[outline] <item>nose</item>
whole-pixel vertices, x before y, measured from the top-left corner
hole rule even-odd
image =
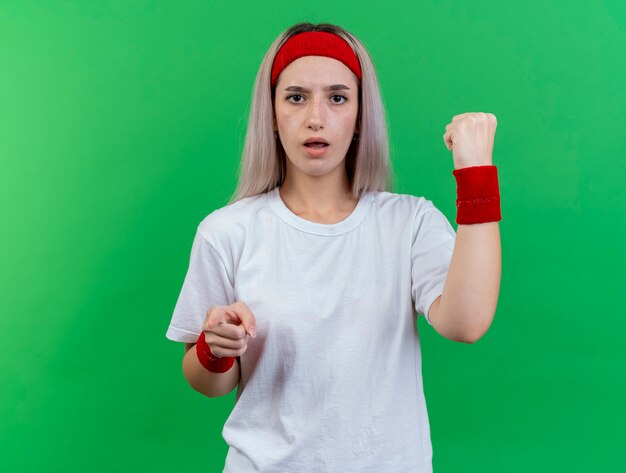
[[[323,128],[324,122],[322,104],[323,99],[318,99],[314,100],[311,100],[311,104],[307,111],[307,121],[306,125],[311,128],[315,130]]]

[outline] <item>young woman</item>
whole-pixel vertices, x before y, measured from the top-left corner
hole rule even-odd
[[[229,447],[223,472],[432,472],[430,431],[421,377],[421,354],[416,319],[421,313],[442,336],[471,344],[489,328],[495,311],[500,279],[499,202],[496,168],[490,163],[496,117],[481,113],[457,115],[445,130],[444,143],[453,151],[458,192],[457,235],[445,216],[427,198],[391,192],[386,123],[374,67],[365,46],[345,29],[329,24],[300,23],[286,30],[271,46],[262,63],[256,81],[238,188],[230,204],[214,211],[200,222],[193,242],[189,268],[166,335],[171,340],[185,342],[183,371],[191,387],[210,397],[225,395],[237,387],[235,407],[224,425],[223,436]]]

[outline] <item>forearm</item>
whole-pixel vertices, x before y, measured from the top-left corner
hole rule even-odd
[[[433,316],[437,320],[431,322],[438,331],[448,338],[459,341],[473,342],[481,338],[491,325],[496,310],[501,278],[501,248],[499,222],[486,222],[486,223],[458,225],[455,244],[439,306]]]
[[[183,359],[183,370],[185,377],[192,388],[197,391],[209,397],[216,397],[223,396],[231,392],[239,382],[240,374],[240,369],[237,360],[230,369],[224,373],[215,373],[207,370],[199,361],[196,351],[196,344],[187,350]]]

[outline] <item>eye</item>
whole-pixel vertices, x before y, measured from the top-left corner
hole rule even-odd
[[[293,94],[286,97],[286,98],[289,102],[289,100],[294,97],[298,97],[302,98],[302,95],[297,94]],[[295,103],[301,103],[298,101],[296,102]],[[293,103],[295,102],[291,102]]]
[[[339,102],[334,100],[333,101],[334,104],[341,104],[345,103],[348,99],[344,96],[339,94],[336,94],[330,97],[335,98],[339,98],[344,100]],[[299,94],[293,94],[286,97],[286,99],[292,103],[301,103],[301,100],[293,101],[289,100],[295,97],[302,98],[303,98],[303,96]]]

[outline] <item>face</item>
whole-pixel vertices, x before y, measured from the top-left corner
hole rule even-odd
[[[288,172],[303,172],[307,174],[319,176],[335,170],[341,171],[345,156],[352,142],[354,134],[358,132],[357,126],[358,102],[358,80],[349,68],[339,61],[325,56],[305,56],[293,61],[281,72],[276,85],[274,105],[274,129],[278,131],[280,140],[288,158],[287,162]],[[329,145],[320,149],[304,146],[306,140],[315,137],[324,139]]]

